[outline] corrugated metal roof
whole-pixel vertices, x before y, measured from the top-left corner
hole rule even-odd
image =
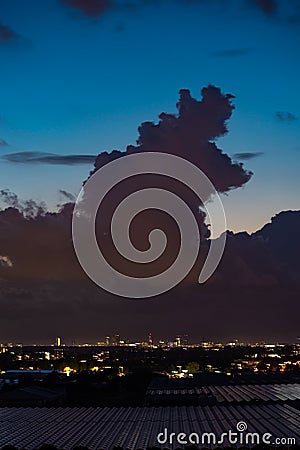
[[[237,422],[243,421],[247,423],[249,432],[270,433],[275,437],[294,437],[298,445],[300,441],[300,411],[286,404],[271,403],[255,405],[251,403],[209,406],[171,407],[110,408],[72,408],[68,407],[48,408],[0,408],[0,447],[10,444],[20,448],[31,450],[45,443],[69,450],[79,445],[87,447],[92,450],[109,450],[117,446],[126,449],[145,449],[152,446],[168,448],[185,447],[176,441],[171,444],[158,445],[157,435],[167,427],[169,433],[195,433],[200,434],[213,432],[218,436],[231,430],[236,431]],[[207,446],[199,444],[199,448]]]
[[[183,395],[191,395],[197,396],[202,395],[213,396],[218,403],[235,402],[243,402],[259,400],[270,401],[277,401],[300,400],[300,383],[293,383],[291,384],[249,385],[208,386],[196,387],[189,389],[169,389],[148,389],[146,395],[151,397]]]

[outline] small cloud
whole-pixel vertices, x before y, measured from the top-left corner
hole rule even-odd
[[[118,32],[123,32],[125,30],[125,26],[122,24],[118,24],[117,26],[116,24],[115,30]]]
[[[241,160],[249,160],[260,156],[264,154],[263,152],[242,152],[240,153],[236,153],[232,156],[236,159]]]
[[[37,202],[32,199],[28,200],[23,200],[18,197],[18,195],[8,189],[2,189],[0,192],[0,199],[2,203],[12,208],[16,208],[22,213],[24,217],[35,217],[39,215],[44,215],[47,208],[45,202]]]
[[[0,147],[2,147],[9,146],[9,145],[4,139],[0,138]]]
[[[249,53],[252,50],[249,48],[239,48],[235,49],[227,49],[211,52],[211,56],[220,57],[236,57],[244,55]]]
[[[95,18],[95,17],[99,17],[109,10],[116,6],[113,0],[61,0],[61,2],[70,7],[74,9],[78,10],[83,14],[87,16]]]
[[[0,24],[0,44],[2,45],[6,45],[20,38],[20,37],[16,32],[6,25]]]
[[[60,189],[59,192],[59,194],[67,199],[72,202],[76,201],[75,200],[75,196],[71,193],[62,189]]]
[[[289,112],[281,112],[279,111],[275,113],[275,118],[280,121],[283,122],[292,122],[298,120],[298,118],[293,114]]]
[[[91,164],[95,163],[96,155],[79,155],[81,154],[62,155],[40,152],[18,152],[16,153],[6,154],[1,158],[7,161],[12,163],[33,164],[42,164],[65,165],[70,165]]]
[[[275,14],[277,10],[277,4],[276,0],[251,0],[251,3],[256,6],[259,10],[265,14],[270,16]]]
[[[28,39],[22,36],[17,33],[12,29],[4,24],[0,23],[0,47],[8,47],[27,48],[31,48],[32,46],[32,42]],[[2,117],[0,117],[0,122],[2,119]]]

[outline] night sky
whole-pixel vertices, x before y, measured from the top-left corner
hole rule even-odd
[[[299,313],[299,261],[293,252],[299,245],[297,213],[277,217],[268,228],[263,228],[275,215],[283,211],[299,209],[300,118],[299,59],[300,35],[300,2],[296,0],[211,0],[139,0],[133,1],[85,0],[0,0],[0,171],[1,175],[0,250],[0,294],[1,306],[0,341],[17,340],[45,342],[61,334],[65,340],[94,339],[115,332],[134,338],[152,331],[161,337],[188,331],[195,337],[257,339],[296,339],[298,334],[296,318]],[[212,281],[200,291],[193,284],[193,279],[164,297],[140,302],[114,298],[93,286],[81,273],[69,243],[70,205],[62,208],[63,204],[74,200],[91,171],[100,168],[110,156],[95,157],[103,152],[126,151],[127,145],[136,145],[137,138],[142,151],[151,150],[150,136],[137,128],[144,122],[158,123],[161,112],[180,114],[180,89],[188,89],[191,96],[199,101],[206,96],[213,106],[214,116],[197,125],[208,142],[214,142],[232,161],[212,174],[220,188],[229,230],[233,231],[223,263]],[[219,107],[225,94],[230,94],[232,109],[227,117]],[[204,131],[214,121],[217,131],[207,137]],[[198,166],[214,167],[214,159],[203,159]],[[200,91],[212,85],[220,89],[218,98],[213,97],[215,91]],[[197,132],[188,124],[184,131],[192,138]],[[237,232],[251,233],[262,230],[258,238]],[[262,235],[267,244],[258,248]],[[29,215],[24,221],[18,211]],[[224,123],[229,133],[221,132]],[[234,175],[232,165],[241,173]]]

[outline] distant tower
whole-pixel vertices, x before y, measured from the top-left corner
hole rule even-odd
[[[184,334],[182,338],[182,346],[188,346],[188,334]]]
[[[105,345],[108,346],[110,345],[110,336],[106,336],[105,339]]]
[[[61,346],[61,338],[60,337],[56,337],[56,346],[59,346],[57,347]]]
[[[153,340],[152,335],[153,334],[149,333],[148,338],[148,343],[149,347],[153,347]]]
[[[181,335],[177,335],[175,339],[175,346],[177,347],[181,347],[182,343],[182,337]]]

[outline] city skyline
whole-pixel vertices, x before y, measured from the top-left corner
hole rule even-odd
[[[270,341],[259,340],[261,341],[242,341],[236,338],[231,340],[216,340],[211,337],[207,339],[205,337],[199,338],[185,334],[178,334],[172,337],[162,336],[154,338],[150,332],[152,338],[150,343],[149,336],[141,336],[134,338],[127,338],[126,336],[114,335],[112,334],[94,341],[88,340],[81,340],[75,339],[69,340],[65,340],[61,337],[57,337],[51,341],[45,342],[12,342],[3,340],[0,344],[0,348],[9,347],[18,347],[22,346],[29,347],[33,346],[40,347],[81,347],[88,346],[93,347],[128,346],[146,346],[155,348],[164,347],[172,348],[194,346],[206,346],[207,348],[212,345],[221,346],[267,346],[272,347],[290,345],[300,345],[300,337],[296,337],[294,341],[287,342],[275,338]],[[118,337],[119,342],[115,341]]]

